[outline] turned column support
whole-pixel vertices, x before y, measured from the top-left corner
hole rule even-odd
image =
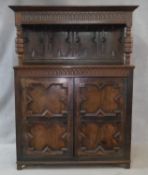
[[[127,26],[126,29],[125,46],[124,45],[125,50],[124,53],[125,51],[125,64],[129,65],[131,60],[131,56],[133,44],[133,41],[131,31],[131,26]]]
[[[16,39],[16,52],[18,55],[19,61],[19,65],[22,65],[24,54],[24,41],[22,27],[21,25],[16,25],[17,34]]]

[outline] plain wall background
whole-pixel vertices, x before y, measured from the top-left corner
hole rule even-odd
[[[144,145],[148,145],[148,83],[148,0],[103,0],[101,1],[97,0],[97,4],[102,5],[139,5],[140,7],[136,9],[133,15],[133,34],[134,44],[132,58],[132,63],[136,65],[134,76],[133,106],[132,141],[132,145],[137,145],[139,144]],[[15,39],[16,35],[14,21],[14,13],[7,6],[15,2],[12,0],[0,0],[0,144],[8,144],[15,143],[15,116],[14,93],[14,87],[13,66],[17,64],[17,56],[15,53]],[[93,0],[88,1],[84,0],[76,0],[71,2],[76,5],[83,2],[92,5],[96,5],[96,2]],[[45,4],[49,1],[42,0],[40,0],[40,4]],[[37,0],[32,1],[28,1],[28,4],[37,3]],[[64,0],[62,1],[68,4],[69,1]]]

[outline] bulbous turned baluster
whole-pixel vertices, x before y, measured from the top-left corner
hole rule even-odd
[[[131,26],[127,26],[126,31],[125,46],[124,45],[125,51],[125,64],[129,65],[130,63],[131,56],[132,50],[133,41],[132,40],[131,30]]]
[[[18,55],[19,61],[19,65],[22,65],[24,54],[24,40],[23,36],[22,27],[21,25],[16,25],[17,32],[16,41],[16,52]]]

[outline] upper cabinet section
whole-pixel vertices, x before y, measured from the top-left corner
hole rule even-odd
[[[78,62],[83,64],[88,63],[111,63],[109,62],[116,63],[122,63],[123,54],[124,38],[124,28],[121,26],[104,26],[92,25],[94,26],[86,25],[59,25],[49,26],[46,25],[42,26],[23,26],[24,40],[24,56],[25,62],[47,63],[68,63],[68,64],[72,63],[76,63]]]
[[[132,52],[132,38],[131,34],[132,18],[132,12],[138,6],[10,6],[15,12],[15,21],[17,29],[17,37],[16,44],[18,56],[19,56],[20,64],[26,64],[30,63],[35,64],[105,64],[130,64],[130,56]]]

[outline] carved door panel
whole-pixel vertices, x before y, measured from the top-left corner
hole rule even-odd
[[[114,156],[114,158],[123,155],[125,142],[125,128],[124,128],[126,105],[126,96],[125,92],[126,86],[126,79],[122,78],[82,78],[80,79],[75,79],[76,108],[75,119],[76,117],[75,123],[76,127],[75,134],[75,144],[76,156],[81,157],[93,157],[98,159],[103,156],[105,157]]]
[[[20,81],[21,95],[20,93],[21,103],[21,116],[20,123],[21,121],[20,133],[22,133],[21,138],[21,143],[24,143],[20,149],[24,158],[28,158],[35,159],[36,157],[44,159],[54,158],[59,157],[63,158],[70,157],[73,153],[73,128],[72,124],[73,116],[73,104],[71,99],[73,98],[73,89],[72,85],[73,81],[69,78],[21,78]]]

